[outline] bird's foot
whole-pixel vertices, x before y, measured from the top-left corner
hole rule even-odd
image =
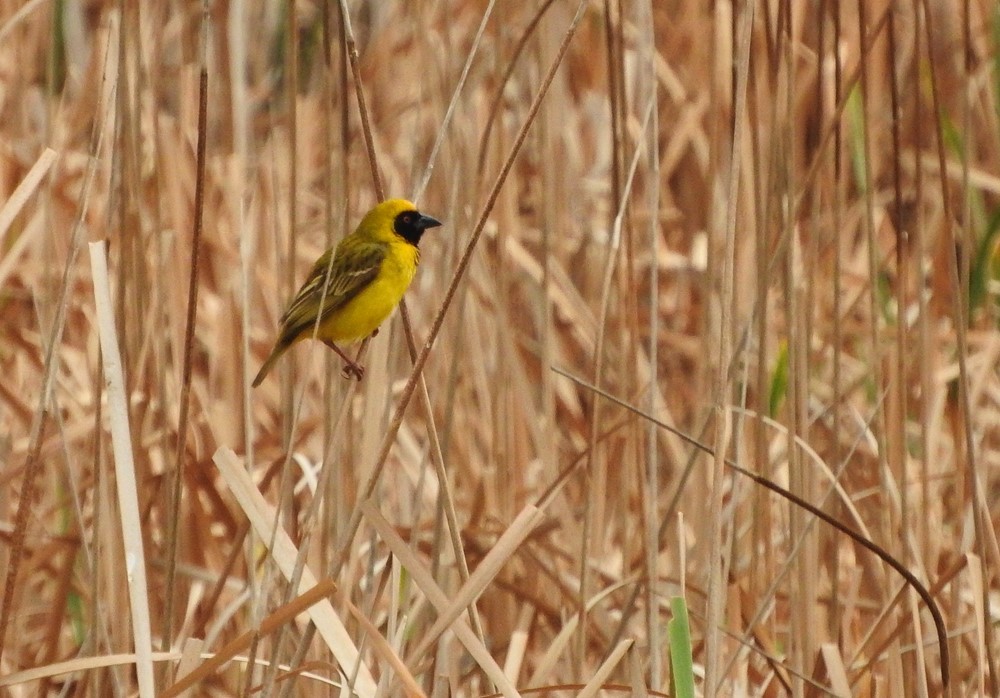
[[[354,379],[360,382],[364,376],[365,370],[364,366],[352,361],[344,365],[340,374],[346,379]]]

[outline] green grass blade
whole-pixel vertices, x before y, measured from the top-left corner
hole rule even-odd
[[[694,698],[695,694],[692,648],[688,615],[685,599],[681,597],[672,597],[671,602],[672,618],[668,623],[668,632],[674,690],[674,697],[679,698]]]

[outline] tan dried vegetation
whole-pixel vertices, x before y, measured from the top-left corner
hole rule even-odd
[[[725,465],[722,455],[788,489],[883,548],[929,591],[946,624],[953,695],[997,694],[998,512],[997,232],[1000,227],[1000,17],[992,0],[770,0],[751,4],[690,0],[346,2],[348,27],[336,2],[212,3],[207,25],[199,3],[0,2],[0,303],[0,533],[4,593],[0,627],[0,683],[9,695],[250,695],[335,695],[349,681],[359,696],[386,695],[658,695],[673,692],[666,629],[674,596],[689,607],[699,695],[939,695],[945,663],[928,606],[895,570],[851,538]],[[409,196],[446,225],[424,236],[420,271],[399,313],[368,346],[364,381],[344,381],[334,355],[317,342],[299,344],[257,391],[248,389],[286,304],[313,260],[381,196]],[[200,67],[206,65],[206,127],[199,133]],[[701,441],[716,458],[665,429],[664,422]]]

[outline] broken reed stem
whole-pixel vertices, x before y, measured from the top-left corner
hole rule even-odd
[[[146,580],[146,563],[142,533],[142,518],[139,506],[131,430],[123,367],[114,320],[108,274],[105,242],[90,242],[90,254],[96,311],[108,402],[109,421],[112,439],[115,481],[123,547],[121,562],[126,569],[130,615],[135,653],[135,665],[140,698],[155,698],[155,687],[152,654],[152,635],[148,602],[148,588]]]

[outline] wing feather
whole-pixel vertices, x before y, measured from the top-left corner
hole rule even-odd
[[[387,252],[386,244],[369,242],[359,243],[355,241],[350,245],[339,245],[330,268],[330,250],[318,259],[307,279],[282,318],[282,338],[289,343],[302,333],[311,331],[316,322],[316,315],[322,304],[322,314],[324,320],[332,313],[340,309],[376,279]],[[331,272],[327,281],[327,269]],[[323,300],[324,287],[327,292]]]

